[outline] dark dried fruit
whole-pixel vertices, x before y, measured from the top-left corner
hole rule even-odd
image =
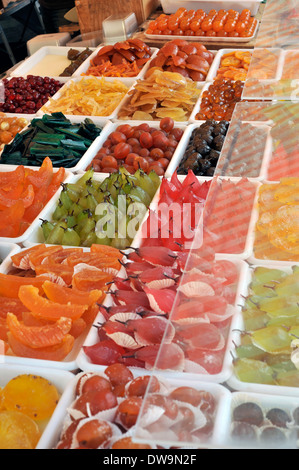
[[[273,426],[268,426],[263,429],[260,438],[262,442],[266,442],[269,444],[277,445],[277,443],[281,443],[282,444],[286,441],[286,437],[285,433],[278,428]]]
[[[231,437],[235,438],[233,439],[247,440],[247,439],[251,441],[257,438],[257,434],[255,428],[250,424],[243,422],[236,422],[234,423],[233,424],[233,428],[231,433]]]
[[[261,408],[256,404],[252,402],[246,402],[248,403],[243,403],[235,408],[233,412],[233,420],[235,421],[239,421],[254,425],[259,426],[263,423],[264,419],[263,412]]]
[[[266,413],[266,418],[270,420],[273,425],[276,426],[285,428],[287,427],[287,423],[290,422],[290,418],[288,414],[283,410],[278,408],[274,408],[270,410],[269,410],[267,414]]]

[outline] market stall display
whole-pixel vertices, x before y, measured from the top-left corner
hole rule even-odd
[[[145,37],[158,36],[165,42],[156,50],[135,38],[94,50],[72,76],[58,83],[55,77],[29,75],[30,70],[5,81],[6,114],[12,111],[14,95],[23,98],[13,114],[27,128],[15,130],[14,141],[5,143],[0,160],[0,232],[0,356],[5,374],[0,366],[0,447],[14,447],[19,424],[10,413],[9,380],[13,378],[13,394],[30,378],[33,368],[38,366],[36,386],[46,377],[48,393],[51,374],[76,371],[71,387],[57,387],[56,400],[50,400],[53,416],[42,430],[31,422],[26,446],[52,449],[95,448],[104,449],[243,448],[298,448],[298,185],[298,113],[296,75],[297,50],[288,34],[281,36],[279,43],[245,50],[246,44],[258,28],[255,16],[245,5],[240,8],[197,10],[183,8],[155,17]],[[206,45],[219,40],[233,42],[232,48],[213,51]],[[282,25],[296,18],[296,10],[282,6]],[[1,430],[1,416],[5,423],[14,422],[12,441]],[[40,107],[39,98],[31,93],[35,84],[46,103]],[[9,116],[3,116],[1,129],[7,126]],[[48,400],[36,400],[39,405],[47,406]],[[24,139],[35,127],[33,139]],[[15,371],[22,364],[26,375]],[[24,394],[20,407],[30,399]],[[75,157],[68,163],[69,151]],[[22,150],[14,146],[22,141]]]

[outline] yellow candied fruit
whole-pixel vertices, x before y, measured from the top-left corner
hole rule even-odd
[[[0,412],[0,449],[34,449],[36,446],[40,438],[40,432],[38,426],[34,420],[24,414],[17,411],[5,410]]]
[[[59,394],[57,388],[45,378],[31,374],[21,374],[8,382],[3,389],[3,405],[5,409],[18,411],[23,413],[36,421],[40,421],[50,418],[59,400]]]
[[[5,408],[3,402],[3,388],[0,387],[0,411],[4,410]]]

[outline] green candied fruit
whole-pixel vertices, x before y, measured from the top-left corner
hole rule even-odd
[[[262,361],[248,358],[241,359],[236,359],[234,362],[234,371],[237,378],[242,382],[255,383],[275,385],[274,372],[272,368]]]

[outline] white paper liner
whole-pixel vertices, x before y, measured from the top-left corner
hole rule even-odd
[[[139,349],[140,347],[140,343],[139,345],[137,341],[135,341],[133,337],[128,334],[121,332],[117,332],[115,333],[107,334],[108,337],[113,340],[116,344],[125,348],[134,350],[135,349]]]
[[[215,295],[215,291],[214,290],[209,284],[199,281],[186,281],[186,282],[182,284],[178,287],[178,291],[185,295],[187,297],[192,298],[206,296],[211,296]]]
[[[154,280],[149,282],[146,282],[146,286],[151,289],[162,289],[166,288],[171,287],[174,285],[175,285],[175,281],[171,279],[167,278],[163,279]]]

